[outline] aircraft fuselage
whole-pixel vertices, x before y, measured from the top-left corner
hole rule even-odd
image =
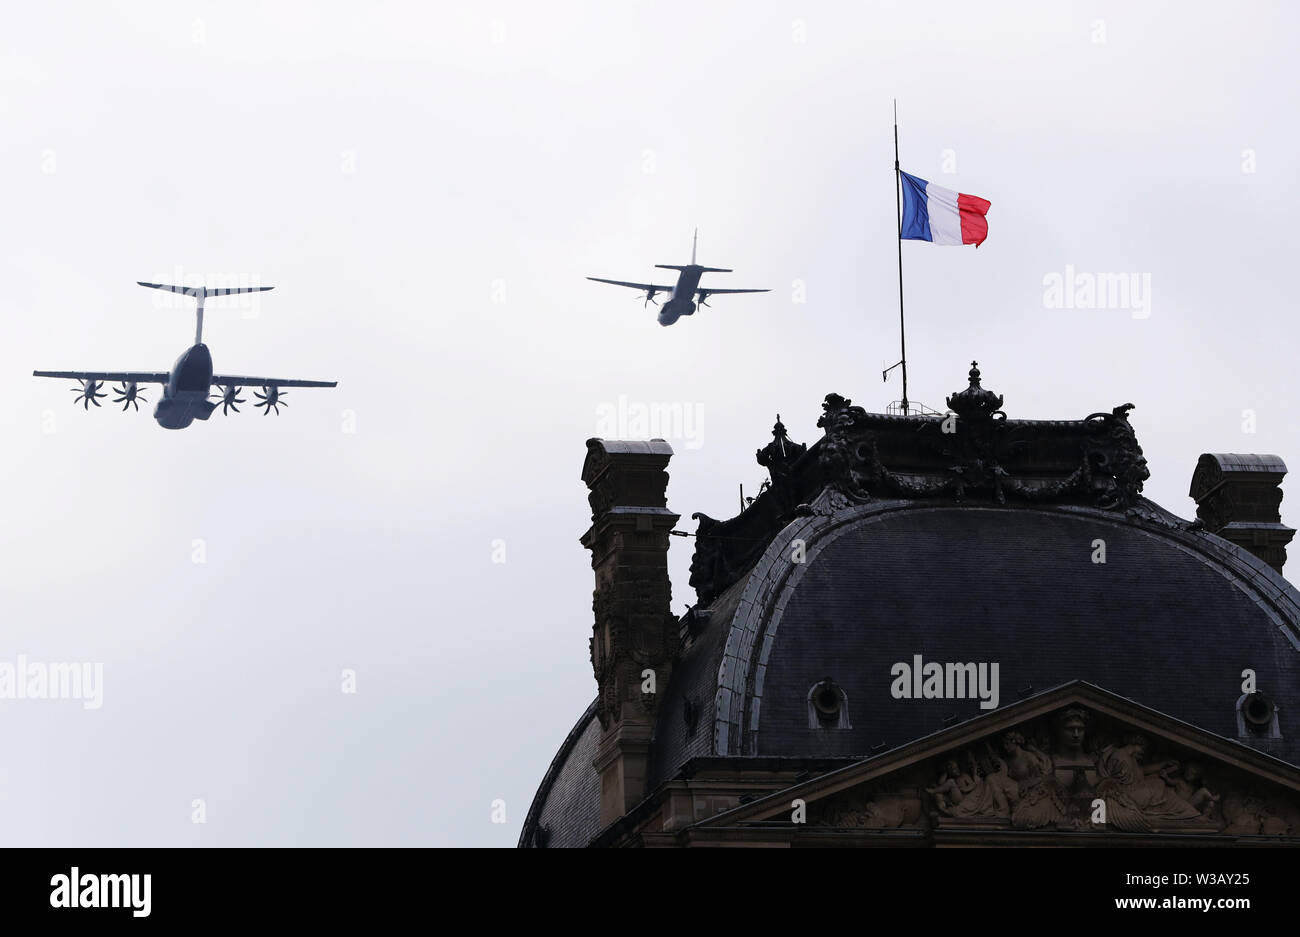
[[[704,267],[693,264],[681,268],[677,282],[668,301],[663,304],[658,315],[658,322],[664,326],[672,325],[682,316],[694,314],[696,308],[693,298],[696,292]]]
[[[208,400],[213,373],[212,357],[206,344],[197,343],[182,353],[173,366],[168,380],[163,389],[162,397],[155,406],[154,417],[161,427],[172,429],[187,428],[195,419],[208,420],[217,404]]]

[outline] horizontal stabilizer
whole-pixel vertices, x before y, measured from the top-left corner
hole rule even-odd
[[[227,288],[186,287],[166,284],[152,283],[137,281],[138,285],[151,288],[197,297],[201,295],[208,296],[215,296],[236,294],[271,290],[275,287],[267,286]]]
[[[150,288],[169,291],[193,296],[197,296],[197,288],[145,282],[141,281],[137,281],[139,285]]]
[[[681,271],[689,269],[696,269],[702,272],[733,272],[733,270],[726,268],[722,268],[700,267],[696,265],[685,266],[679,265],[669,265],[655,264],[657,268]]]

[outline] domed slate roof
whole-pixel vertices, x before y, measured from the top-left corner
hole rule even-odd
[[[793,523],[779,535],[746,580],[719,664],[712,742],[716,755],[861,756],[915,739],[981,713],[979,699],[894,699],[891,668],[902,661],[998,663],[1002,703],[1078,678],[1222,736],[1234,737],[1242,668],[1250,668],[1288,716],[1294,712],[1300,673],[1296,591],[1262,561],[1210,534],[1160,522],[1153,504],[1146,515],[1120,516],[1094,508],[963,506],[880,502]],[[809,726],[807,695],[827,675],[844,689],[852,728],[830,733]],[[1259,742],[1259,748],[1300,764],[1298,740],[1284,732],[1284,738]],[[793,565],[785,560],[797,538],[806,542],[807,562]],[[1105,543],[1106,562],[1093,563],[1097,540]]]
[[[849,764],[988,713],[972,686],[964,699],[898,699],[894,667],[918,662],[996,664],[998,707],[1075,680],[1087,682],[1194,726],[1300,766],[1300,594],[1268,564],[1241,547],[1165,511],[1139,494],[1147,469],[1127,418],[1130,405],[1074,422],[1007,421],[972,369],[970,393],[949,398],[961,428],[946,439],[937,419],[867,414],[836,395],[827,397],[824,437],[812,446],[760,450],[774,482],[741,516],[723,522],[701,515],[692,578],[701,601],[681,622],[681,649],[657,709],[646,777],[646,793],[704,760],[733,758]],[[581,817],[567,835],[570,842],[597,835],[600,790],[590,761],[601,728],[589,709],[539,789],[521,845],[551,818]],[[1246,668],[1276,706],[1278,732],[1243,734],[1239,708]],[[812,695],[829,680],[844,709],[833,729],[818,718]]]

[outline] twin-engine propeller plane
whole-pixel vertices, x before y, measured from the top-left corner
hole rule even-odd
[[[771,291],[766,289],[703,289],[698,287],[701,275],[706,272],[734,272],[729,269],[700,266],[696,263],[697,229],[693,240],[691,264],[687,265],[654,265],[658,268],[680,271],[675,286],[618,281],[593,277],[586,278],[593,281],[631,288],[647,293],[643,306],[653,302],[658,305],[654,298],[658,293],[668,293],[669,299],[661,308],[657,318],[662,326],[672,325],[682,316],[693,315],[697,308],[693,298],[698,294],[698,306],[707,306],[707,297],[717,294],[755,293]]]
[[[108,395],[102,389],[106,382],[120,382],[121,387],[113,388],[113,403],[121,403],[123,410],[148,400],[140,392],[140,384],[162,384],[162,395],[155,405],[154,418],[165,429],[184,429],[196,419],[207,420],[219,404],[225,416],[231,411],[239,412],[238,404],[247,402],[239,394],[240,388],[257,386],[255,407],[264,408],[263,416],[286,405],[284,387],[336,387],[338,382],[327,382],[214,374],[212,360],[208,347],[202,343],[204,301],[206,297],[265,291],[274,287],[206,288],[139,282],[141,286],[187,295],[197,299],[197,319],[195,343],[178,357],[170,372],[34,371],[34,376],[74,379],[79,382],[73,404],[101,407],[99,400]],[[216,387],[220,393],[210,393]]]

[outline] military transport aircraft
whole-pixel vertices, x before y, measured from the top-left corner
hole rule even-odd
[[[263,415],[287,405],[283,387],[335,387],[338,383],[214,374],[211,355],[207,346],[201,343],[205,297],[265,291],[274,287],[216,288],[178,286],[154,283],[138,282],[142,286],[186,295],[197,298],[197,321],[195,343],[178,357],[170,372],[34,371],[34,376],[75,379],[78,383],[74,405],[81,403],[87,411],[91,403],[100,408],[99,399],[108,395],[100,390],[105,382],[121,382],[121,386],[112,390],[117,395],[112,401],[139,410],[139,402],[148,400],[139,391],[139,385],[153,383],[162,385],[162,395],[154,408],[154,417],[163,428],[182,429],[190,425],[194,419],[207,420],[219,404],[225,416],[231,410],[239,412],[237,405],[246,401],[237,395],[242,387],[260,387],[262,392],[253,392],[259,401],[253,406],[265,408]],[[209,393],[215,386],[221,393]]]
[[[621,281],[591,277],[586,278],[593,281],[637,289],[646,293],[644,305],[655,301],[654,297],[660,293],[669,293],[669,299],[660,310],[657,321],[664,326],[671,325],[684,315],[693,315],[697,305],[691,300],[697,293],[699,306],[707,306],[707,297],[717,294],[752,293],[771,291],[766,289],[706,289],[698,288],[701,275],[706,272],[734,272],[730,269],[705,267],[696,264],[696,249],[698,232],[696,228],[692,249],[691,265],[654,265],[658,268],[680,271],[675,286],[669,286]]]

